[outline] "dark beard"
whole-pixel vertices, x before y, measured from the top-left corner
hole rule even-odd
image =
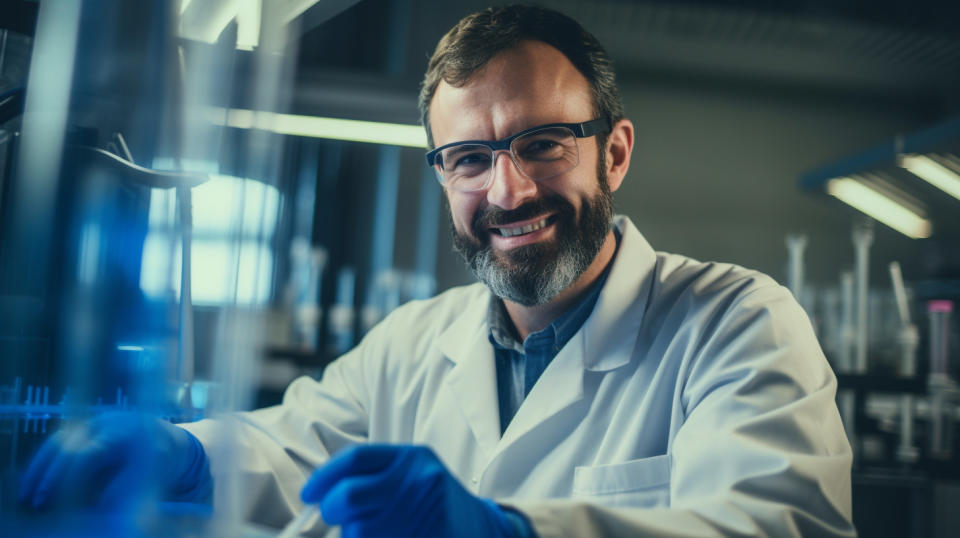
[[[509,211],[491,208],[478,212],[472,223],[473,237],[458,233],[451,222],[454,248],[461,256],[478,280],[487,285],[495,296],[526,306],[544,305],[571,285],[583,274],[596,257],[610,229],[613,212],[612,196],[605,176],[602,172],[599,178],[600,192],[592,198],[582,198],[581,211],[578,219],[575,208],[560,195],[551,195]],[[500,223],[516,222],[547,213],[555,213],[556,238],[552,241],[518,247],[505,252],[494,252],[489,240],[490,226]]]

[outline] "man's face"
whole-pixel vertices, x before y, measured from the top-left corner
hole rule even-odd
[[[579,165],[565,173],[537,183],[522,174],[504,151],[497,153],[493,168],[494,179],[488,190],[475,192],[446,191],[454,234],[454,245],[476,275],[498,296],[526,306],[545,304],[577,280],[594,259],[610,229],[612,202],[595,138],[578,139]],[[463,140],[497,140],[534,126],[559,122],[577,123],[595,119],[589,83],[559,51],[544,43],[529,41],[496,56],[464,86],[455,88],[441,81],[431,102],[430,122],[436,146]]]

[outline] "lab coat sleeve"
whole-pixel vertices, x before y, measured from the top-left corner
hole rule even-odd
[[[232,413],[216,419],[181,425],[199,439],[208,455],[214,482],[215,510],[239,510],[242,518],[253,523],[274,527],[282,527],[303,507],[298,494],[312,471],[345,446],[368,440],[368,422],[366,390],[363,384],[370,346],[362,344],[327,367],[320,382],[306,376],[298,378],[288,386],[280,405],[248,412]],[[374,336],[375,328],[366,339]]]
[[[652,509],[612,508],[580,501],[533,501],[510,499],[500,501],[525,512],[542,538],[561,537],[610,536],[853,536],[850,476],[852,456],[835,404],[836,380],[824,357],[806,315],[785,288],[768,284],[745,294],[716,319],[708,319],[689,361],[682,366],[678,393],[684,420],[668,448],[671,461],[669,507]]]

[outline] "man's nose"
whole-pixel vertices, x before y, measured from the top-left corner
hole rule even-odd
[[[500,151],[495,154],[493,166],[491,170],[493,176],[491,184],[487,192],[487,202],[503,209],[515,209],[530,199],[536,196],[537,190],[536,182],[522,173],[507,151]]]

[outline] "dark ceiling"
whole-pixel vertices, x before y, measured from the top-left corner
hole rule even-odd
[[[601,40],[614,60],[621,78],[684,78],[706,83],[765,85],[803,90],[896,98],[936,104],[946,112],[960,109],[956,95],[960,94],[960,2],[932,1],[897,2],[854,0],[807,0],[793,1],[729,0],[695,1],[553,0],[540,3],[570,14]],[[489,3],[470,0],[451,3],[437,0],[363,0],[321,25],[307,28],[300,42],[301,71],[309,79],[312,73],[334,71],[390,77],[407,81],[399,85],[415,86],[437,39],[462,16]]]
[[[893,1],[887,0],[641,0],[546,0],[542,4],[569,13],[600,39],[613,57],[621,79],[689,79],[701,84],[762,85],[800,90],[905,100],[940,111],[941,116],[960,114],[960,1],[940,0]],[[373,93],[361,99],[359,108],[398,91],[406,102],[415,91],[430,52],[442,33],[461,17],[490,3],[477,0],[319,0],[299,18],[298,42],[301,85],[312,89],[333,77],[345,78],[343,85],[370,89],[346,93]],[[0,27],[31,35],[38,7],[37,0],[4,0],[0,12]],[[335,81],[321,102],[343,92]]]

